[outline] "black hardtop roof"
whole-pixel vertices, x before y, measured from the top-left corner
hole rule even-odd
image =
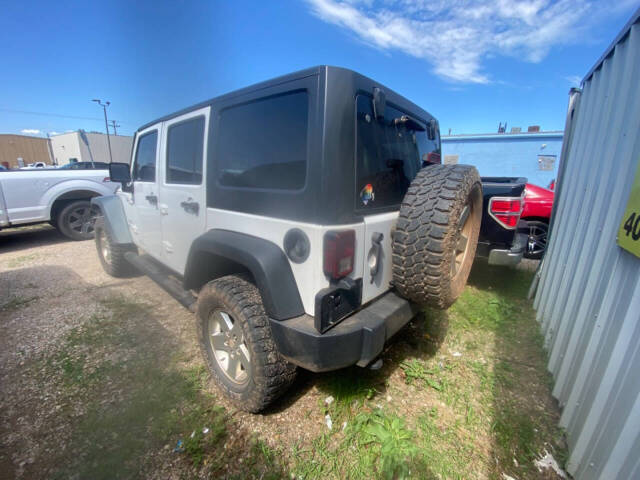
[[[423,115],[430,116],[427,112],[404,97],[403,97],[387,87],[357,72],[346,68],[326,65],[319,65],[280,76],[245,87],[204,101],[156,119],[143,125],[137,129],[137,133],[160,122],[166,121],[194,110],[211,105],[214,101],[225,100],[250,92],[271,87],[294,80],[316,75],[329,75],[332,71],[337,72],[347,73],[383,88],[389,100],[400,99],[402,104],[411,107],[411,110],[420,112]]]

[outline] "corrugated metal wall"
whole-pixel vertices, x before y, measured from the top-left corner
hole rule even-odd
[[[612,46],[583,81],[583,89],[571,126],[561,178],[549,247],[546,255],[534,304],[549,354],[549,368],[555,379],[553,393],[563,408],[560,424],[567,430],[570,452],[567,470],[577,479],[627,479],[640,477],[640,259],[617,246],[616,236],[640,159],[640,28],[639,9]]]

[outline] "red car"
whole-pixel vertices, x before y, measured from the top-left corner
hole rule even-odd
[[[533,259],[540,259],[542,256],[546,247],[548,229],[554,197],[554,191],[549,189],[531,184],[526,184],[524,208],[520,219],[526,220],[528,224],[528,237],[527,246],[523,257]]]

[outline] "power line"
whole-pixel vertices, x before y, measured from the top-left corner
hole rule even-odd
[[[85,120],[99,121],[103,121],[103,118],[68,115],[46,112],[25,111],[21,110],[9,109],[0,107],[0,111],[3,112],[23,114],[43,116],[48,116],[53,117],[74,119]],[[126,124],[128,122],[120,122]]]
[[[110,122],[112,127],[114,131],[114,135],[117,135],[117,128],[121,127],[121,125],[115,120],[111,120]]]

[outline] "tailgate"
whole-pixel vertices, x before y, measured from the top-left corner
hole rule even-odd
[[[483,190],[483,214],[479,239],[479,243],[489,245],[493,248],[504,248],[508,249],[512,246],[517,229],[509,229],[505,228],[489,215],[488,211],[490,198],[495,197],[523,197],[527,179],[522,177],[481,177]],[[481,252],[481,246],[478,251]]]

